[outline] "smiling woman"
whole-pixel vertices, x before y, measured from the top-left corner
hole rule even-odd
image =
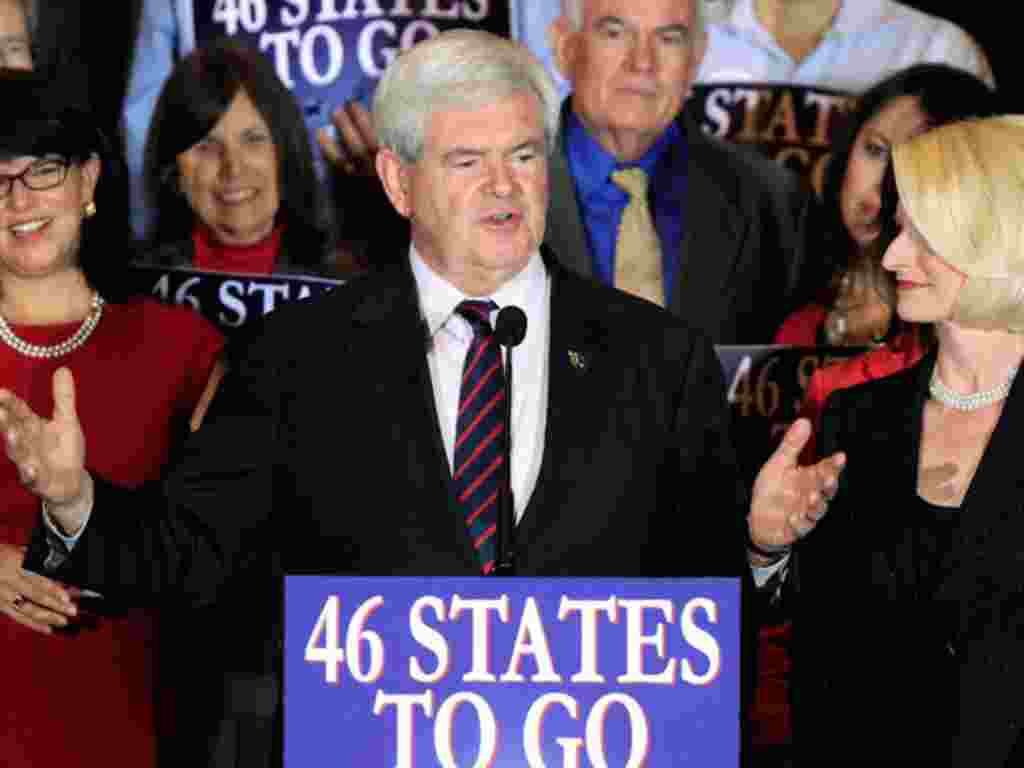
[[[64,82],[6,69],[0,73],[0,98],[5,110],[0,132],[0,385],[43,413],[54,411],[53,380],[58,367],[72,371],[78,390],[77,409],[83,424],[90,421],[100,440],[90,443],[90,466],[113,482],[132,488],[156,480],[208,381],[223,342],[219,333],[194,312],[127,295],[120,280],[130,251],[98,195],[112,174],[106,142],[91,115],[77,106]],[[85,767],[115,763],[146,768],[155,762],[155,724],[153,682],[154,625],[147,616],[83,618],[72,595],[60,585],[22,569],[26,547],[40,516],[39,503],[8,459],[0,460],[0,645],[4,650],[3,692],[8,703],[0,732],[0,760],[6,768],[53,765]],[[108,752],[116,742],[116,761]]]
[[[268,58],[234,40],[220,40],[200,48],[179,62],[161,93],[155,112],[146,151],[147,190],[157,214],[155,235],[145,261],[172,266],[193,266],[209,270],[262,274],[287,270],[309,272],[344,271],[344,265],[335,264],[331,217],[314,170],[312,150],[298,104],[278,78]]]
[[[865,764],[994,767],[1021,765],[1024,760],[1024,730],[1020,718],[1020,690],[1024,680],[1024,590],[1021,578],[1020,428],[1024,422],[1024,381],[1017,375],[1024,358],[1024,236],[1019,215],[1024,198],[1024,116],[1007,116],[963,121],[938,127],[893,148],[893,168],[900,204],[897,222],[902,231],[884,254],[883,266],[897,278],[897,312],[907,320],[935,323],[936,347],[911,369],[832,394],[824,410],[819,446],[824,454],[843,449],[849,464],[826,517],[795,549],[800,577],[795,622],[794,680],[795,734],[809,766],[829,763],[842,743],[846,762]]]

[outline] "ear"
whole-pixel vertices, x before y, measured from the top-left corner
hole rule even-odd
[[[548,28],[547,37],[549,45],[553,53],[553,59],[559,71],[566,80],[572,81],[579,49],[579,44],[581,32],[574,29],[572,24],[566,16],[561,15]]]
[[[96,188],[101,174],[101,164],[98,156],[94,154],[81,164],[80,169],[83,182],[83,187],[82,191],[83,199],[83,205],[94,201]]]
[[[695,78],[699,70],[707,50],[709,33],[705,27],[704,33],[696,41],[696,46],[693,51],[692,58],[691,79]]]
[[[397,154],[389,148],[381,147],[376,154],[375,163],[378,176],[390,201],[395,209],[404,217],[410,218],[412,214],[412,209],[409,191],[410,185],[410,167],[399,158]]]

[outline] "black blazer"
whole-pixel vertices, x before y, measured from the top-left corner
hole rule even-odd
[[[98,481],[93,516],[71,558],[54,575],[130,602],[149,602],[172,595],[200,605],[219,598],[228,611],[223,658],[240,675],[259,676],[278,669],[280,646],[278,593],[281,572],[380,575],[476,575],[479,569],[470,538],[453,497],[425,351],[427,340],[407,259],[394,269],[354,280],[321,298],[290,304],[272,315],[243,349],[231,349],[230,369],[199,432],[194,434],[166,484],[167,503],[157,494],[147,501]],[[653,305],[574,275],[546,256],[552,283],[548,411],[541,474],[518,527],[518,573],[533,576],[739,576],[747,573],[743,541],[748,494],[738,483],[727,431],[722,369],[707,338]],[[585,365],[572,365],[569,352],[579,353]],[[38,536],[33,557],[38,564],[42,550]]]
[[[795,617],[794,680],[795,740],[807,765],[827,764],[841,750],[845,758],[884,764],[950,765],[977,768],[1018,765],[1024,757],[1021,729],[1024,721],[1024,571],[1024,475],[1020,467],[1020,435],[1024,425],[1024,381],[1017,379],[960,509],[948,551],[941,557],[937,587],[925,590],[916,554],[915,507],[922,414],[935,357],[933,353],[912,369],[832,395],[822,416],[821,454],[845,450],[849,459],[829,514],[797,550],[798,611]]]
[[[673,145],[671,152],[685,152],[688,172],[685,201],[686,240],[679,247],[680,266],[669,310],[707,332],[715,344],[769,344],[787,314],[810,300],[828,278],[829,266],[818,252],[809,262],[806,241],[816,225],[817,204],[810,190],[793,174],[751,150],[710,137],[685,113],[677,119],[685,137],[685,146]],[[560,136],[549,167],[550,193],[546,240],[569,267],[586,276],[593,275],[593,264],[575,186],[563,148],[564,136]]]

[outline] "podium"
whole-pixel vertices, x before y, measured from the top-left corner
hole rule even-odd
[[[355,766],[362,768],[409,768],[416,766],[519,768],[702,766],[706,768],[737,768],[739,761],[740,651],[740,585],[738,579],[389,578],[302,576],[285,579],[284,764],[288,768]]]

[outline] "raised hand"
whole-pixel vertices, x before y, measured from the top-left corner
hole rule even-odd
[[[74,380],[68,368],[60,368],[53,375],[54,413],[49,421],[34,412],[25,402],[9,391],[0,389],[0,426],[7,455],[14,464],[23,485],[44,500],[59,505],[75,501],[82,494],[85,483],[85,439],[76,413]]]
[[[58,583],[40,575],[22,569],[25,550],[0,541],[0,612],[16,622],[42,634],[52,634],[53,629],[67,626],[70,619],[78,615],[70,592]]]
[[[755,481],[750,513],[748,520],[751,540],[758,549],[768,552],[781,552],[812,530],[827,512],[828,502],[836,492],[839,476],[845,463],[845,454],[837,453],[811,466],[799,466],[797,460],[811,433],[811,425],[807,419],[798,419],[787,431],[777,449],[762,467]]]
[[[321,129],[318,133],[318,142],[324,155],[331,164],[349,175],[370,176],[375,175],[375,157],[379,147],[369,111],[359,101],[351,100],[334,111],[332,118],[335,130],[333,135],[328,129]]]

